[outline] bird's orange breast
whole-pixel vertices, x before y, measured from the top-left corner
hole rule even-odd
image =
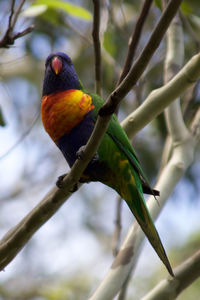
[[[59,138],[68,133],[77,125],[81,122],[86,114],[94,107],[92,104],[92,97],[80,90],[76,90],[72,89],[74,90],[70,90],[58,92],[45,96],[44,95],[42,99],[41,110],[41,115],[43,124],[45,129],[55,143],[59,140]]]

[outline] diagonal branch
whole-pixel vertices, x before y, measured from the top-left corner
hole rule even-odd
[[[100,0],[93,0],[94,9],[93,18],[93,29],[92,33],[94,49],[95,63],[95,69],[96,91],[97,94],[101,95],[101,47],[99,34],[100,30]]]
[[[135,54],[141,35],[143,27],[149,12],[150,8],[152,4],[152,0],[145,0],[145,1],[143,5],[139,16],[134,27],[134,29],[131,36],[129,41],[129,45],[126,58],[124,64],[120,77],[117,83],[117,87],[119,85],[126,76],[128,73],[131,67]]]

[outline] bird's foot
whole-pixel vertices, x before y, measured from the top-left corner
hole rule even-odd
[[[77,183],[75,184],[74,185],[70,191],[72,193],[76,192],[78,189],[78,184]]]
[[[56,182],[56,186],[60,189],[64,188],[63,187],[63,181],[64,177],[68,174],[66,173],[64,174],[59,176]]]
[[[87,146],[84,145],[83,147],[82,145],[76,153],[77,158],[81,160],[85,159],[84,158],[84,154],[85,148]],[[99,159],[98,153],[95,153],[94,157],[92,158],[91,162],[98,161]]]
[[[61,189],[65,186],[63,186],[63,181],[64,177],[69,173],[65,173],[65,174],[59,176],[56,182],[56,186],[60,189]],[[72,193],[73,193],[78,190],[78,184],[75,184],[70,191]]]

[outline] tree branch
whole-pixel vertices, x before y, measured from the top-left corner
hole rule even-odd
[[[200,275],[200,250],[199,250],[192,256],[185,261],[179,266],[174,270],[175,277],[173,278],[168,278],[164,280],[163,280],[151,291],[144,297],[143,296],[142,300],[161,300],[159,299],[166,300],[171,300],[176,299],[179,294],[185,289],[193,283]]]
[[[3,37],[0,41],[0,48],[8,48],[12,45],[14,44],[15,40],[29,33],[34,29],[34,25],[32,25],[28,27],[22,31],[17,33],[13,33],[15,25],[19,16],[20,10],[21,12],[22,7],[25,2],[25,0],[21,0],[16,10],[14,8],[15,4],[15,0],[12,0],[11,5],[10,14],[9,18],[8,27]]]
[[[135,25],[131,36],[129,40],[129,45],[126,58],[124,64],[120,77],[117,83],[117,87],[119,85],[126,76],[128,73],[131,67],[135,54],[141,35],[143,27],[149,12],[150,8],[152,4],[152,0],[145,0],[140,13],[137,20]]]
[[[95,69],[96,87],[96,93],[100,95],[101,95],[101,47],[99,35],[100,27],[100,1],[98,0],[93,0],[94,9],[93,20],[93,30],[92,32],[94,49],[95,63]]]

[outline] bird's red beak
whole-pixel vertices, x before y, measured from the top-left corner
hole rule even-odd
[[[52,68],[56,75],[57,75],[61,72],[62,68],[62,60],[58,57],[56,57],[58,56],[54,57],[51,63]]]

